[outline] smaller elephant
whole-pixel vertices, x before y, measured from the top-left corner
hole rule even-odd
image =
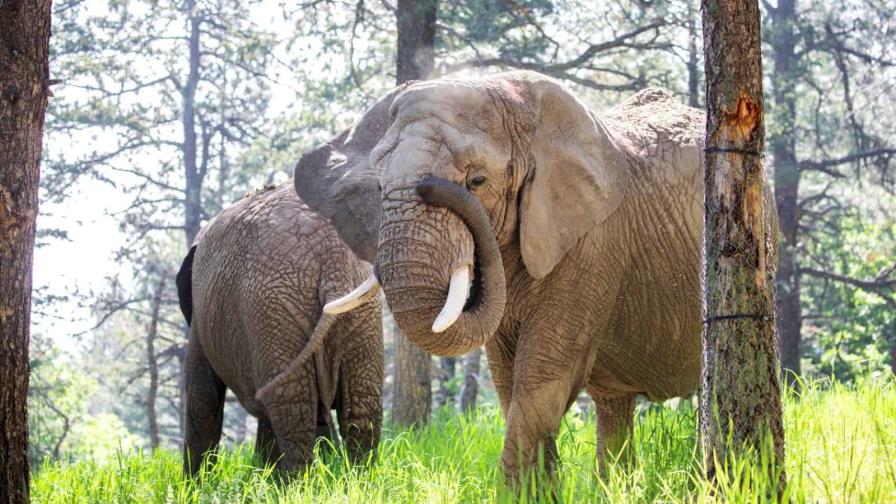
[[[353,254],[328,222],[310,210],[296,195],[291,182],[278,187],[264,189],[227,208],[201,230],[176,276],[181,309],[191,328],[184,371],[186,391],[184,473],[194,475],[208,452],[215,449],[221,437],[225,391],[230,388],[247,411],[258,418],[256,449],[265,463],[277,463],[279,472],[287,474],[311,460],[315,439],[336,435],[331,426],[330,408],[337,410],[340,433],[352,460],[361,460],[377,448],[382,420],[383,368],[384,356],[380,301],[376,298],[353,299],[350,312],[341,315],[338,296],[368,277],[371,268]]]

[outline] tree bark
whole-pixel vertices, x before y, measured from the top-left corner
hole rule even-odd
[[[453,409],[455,405],[455,399],[454,395],[450,390],[450,383],[456,375],[456,371],[457,357],[442,357],[440,360],[439,385],[437,399],[439,407],[450,405]]]
[[[476,408],[478,390],[479,386],[478,377],[480,370],[480,366],[482,350],[480,348],[470,353],[465,357],[464,368],[465,375],[463,388],[461,394],[461,411],[465,413],[471,411]]]
[[[688,73],[688,105],[696,108],[700,108],[699,97],[700,73],[698,55],[698,41],[699,35],[697,29],[697,14],[695,6],[695,0],[688,0],[687,6],[688,50],[687,75]]]
[[[422,425],[428,422],[431,415],[431,404],[432,400],[431,385],[431,356],[417,347],[398,330],[396,330],[395,337],[396,344],[395,377],[392,418],[395,423],[403,426]]]
[[[764,114],[759,6],[757,0],[702,0],[707,118],[705,169],[705,208],[704,361],[701,406],[701,422],[707,477],[712,480],[731,454],[763,450],[767,435],[772,438],[774,462],[770,467],[771,477],[777,479],[779,492],[784,489],[784,436],[781,411],[780,382],[776,337],[774,294],[774,231],[769,224],[775,220],[766,213],[774,210],[766,200],[765,179],[761,158],[764,145]]]
[[[396,17],[398,32],[398,40],[396,70],[396,83],[401,84],[409,80],[426,79],[431,73],[434,67],[434,48],[437,8],[436,0],[399,0],[397,4]],[[431,412],[432,393],[431,388],[431,356],[417,347],[396,329],[395,340],[395,377],[392,420],[400,425],[421,425],[428,422]]]
[[[183,99],[182,122],[184,139],[182,148],[184,157],[185,187],[185,220],[184,227],[188,249],[192,245],[200,228],[202,213],[201,193],[204,173],[200,173],[198,158],[198,144],[196,128],[196,111],[195,107],[196,93],[200,78],[200,50],[201,20],[198,13],[195,0],[187,0],[186,5],[190,27],[190,35],[188,41],[189,63],[189,73],[181,91]]]
[[[787,384],[794,385],[801,371],[801,328],[800,280],[797,250],[800,217],[798,199],[801,173],[798,168],[795,137],[796,109],[795,85],[798,77],[796,73],[795,36],[796,11],[795,0],[779,0],[777,7],[768,9],[771,22],[770,42],[774,60],[773,71],[770,79],[773,87],[775,132],[770,138],[770,148],[774,161],[775,196],[779,218],[781,238],[777,276],[779,346],[781,355],[781,365]]]
[[[201,77],[200,73],[201,53],[200,40],[202,19],[195,0],[185,0],[185,10],[190,28],[188,40],[188,77],[181,87],[182,103],[182,111],[181,118],[183,133],[182,155],[185,181],[184,192],[184,229],[187,248],[191,247],[200,230],[203,213],[202,197],[202,187],[204,182],[207,159],[203,159],[201,165],[198,156],[198,137],[196,129],[196,93]],[[179,389],[179,420],[180,438],[184,438],[183,418],[186,405],[185,395],[184,366],[186,355],[186,348],[190,333],[189,327],[185,323],[183,331],[183,342],[177,354],[180,372]]]
[[[146,347],[147,366],[150,381],[146,401],[148,428],[151,449],[156,450],[160,444],[160,438],[157,418],[156,405],[159,382],[159,370],[155,344],[158,334],[158,327],[161,314],[162,295],[164,291],[167,275],[162,274],[156,287],[151,304],[150,324],[147,332]]]
[[[891,324],[890,331],[890,364],[891,372],[896,376],[896,320],[895,318]]]
[[[38,192],[43,130],[49,80],[49,43],[51,20],[51,0],[6,0],[0,3],[0,503],[21,503],[29,501],[29,466],[27,456],[27,396],[29,373],[29,349],[33,251],[35,232],[35,220],[38,213]]]
[[[398,35],[397,60],[397,84],[401,84],[409,80],[423,80],[429,77],[434,67],[434,48],[437,14],[437,0],[398,0],[396,12]]]

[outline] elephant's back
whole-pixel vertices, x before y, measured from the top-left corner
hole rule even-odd
[[[363,275],[363,266],[351,262],[352,257],[331,225],[308,208],[295,194],[291,181],[281,186],[265,189],[248,196],[222,212],[204,228],[196,253],[193,270],[194,323],[204,351],[221,379],[236,392],[241,401],[251,410],[255,391],[288,364],[304,346],[321,312],[321,285],[330,269],[337,267],[359,272],[354,278]]]
[[[677,185],[683,182],[697,184],[702,190],[702,148],[704,141],[705,115],[701,110],[683,105],[668,91],[658,88],[646,88],[622,103],[602,113],[599,117],[612,133],[618,144],[640,161],[637,165],[662,178],[668,185]]]

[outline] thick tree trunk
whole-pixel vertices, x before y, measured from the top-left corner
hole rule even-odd
[[[159,321],[161,314],[162,295],[164,290],[166,275],[162,274],[153,295],[151,306],[150,323],[147,333],[146,348],[147,367],[150,381],[146,401],[148,428],[151,449],[156,450],[160,444],[160,438],[157,418],[156,405],[158,395],[159,379],[158,363],[155,345],[158,334]]]
[[[772,477],[778,478],[778,491],[782,490],[785,479],[783,469],[784,446],[774,304],[774,234],[767,211],[774,211],[766,199],[765,178],[761,161],[764,139],[762,72],[760,45],[760,14],[757,0],[702,0],[706,89],[707,123],[705,166],[705,281],[704,290],[705,322],[703,343],[704,359],[701,408],[701,424],[707,476],[713,479],[732,450],[761,450],[767,434],[771,436],[776,463],[771,465]]]
[[[396,72],[397,84],[411,80],[428,78],[434,66],[434,45],[437,10],[436,0],[398,0],[396,15],[398,34],[398,44]],[[432,395],[431,388],[431,356],[417,347],[399,331],[396,331],[395,344],[395,378],[392,419],[400,425],[425,424],[430,419]]]
[[[456,371],[457,357],[441,357],[440,361],[439,384],[437,398],[438,407],[449,405],[453,408],[455,405],[455,398],[450,389],[450,383],[456,375]]]
[[[774,160],[775,193],[780,225],[781,237],[777,278],[779,344],[781,356],[781,366],[788,384],[793,385],[800,372],[801,315],[799,266],[797,253],[799,214],[798,196],[801,174],[797,166],[795,133],[796,113],[795,83],[798,77],[796,73],[795,36],[795,0],[779,0],[777,7],[769,10],[771,22],[770,44],[772,48],[774,63],[771,81],[773,87],[775,134],[771,135],[769,142]]]
[[[480,365],[482,352],[481,348],[470,353],[465,357],[464,366],[464,382],[461,394],[461,412],[468,412],[476,408],[477,397],[479,386],[478,377],[480,370]]]
[[[51,4],[49,0],[5,0],[0,3],[0,503],[20,503],[29,501],[29,466],[27,456],[27,398],[29,371],[29,340],[33,252],[38,201],[39,170],[49,74],[48,66]]]

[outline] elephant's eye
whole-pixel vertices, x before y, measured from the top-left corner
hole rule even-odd
[[[469,180],[468,184],[470,188],[478,187],[482,186],[486,181],[486,177],[482,175],[476,175]]]

